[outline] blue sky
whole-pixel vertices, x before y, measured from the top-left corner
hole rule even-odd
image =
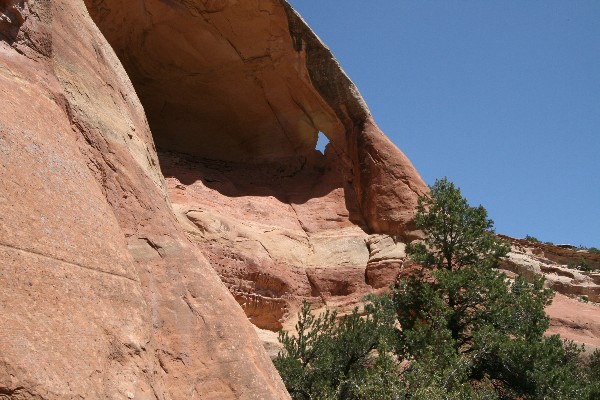
[[[410,159],[428,185],[444,175],[455,182],[473,205],[484,204],[495,223],[497,232],[516,237],[531,235],[543,241],[600,247],[600,1],[554,1],[506,0],[502,1],[290,0],[292,4],[331,50],[362,93],[379,126]]]

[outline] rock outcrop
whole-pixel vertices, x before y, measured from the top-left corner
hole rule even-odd
[[[329,51],[288,4],[281,0],[238,2],[231,1],[149,0],[125,3],[117,0],[88,1],[90,12],[123,63],[145,108],[158,148],[207,159],[258,164],[273,162],[282,165],[290,174],[312,159],[319,130],[331,141],[331,155],[349,186],[367,225],[372,231],[410,236],[416,198],[428,190],[409,161],[376,126],[356,88],[343,72]]]
[[[323,44],[285,1],[273,0],[242,2],[159,1],[129,2],[106,0],[100,2],[86,1],[91,14],[122,61],[145,108],[159,153],[160,163],[168,184],[169,196],[179,220],[193,242],[202,250],[256,327],[278,330],[302,300],[329,304],[355,302],[367,292],[389,285],[401,264],[402,254],[389,262],[380,257],[371,263],[370,234],[383,233],[391,242],[415,237],[413,218],[417,198],[428,190],[406,157],[379,131],[358,91]],[[324,133],[330,141],[323,155],[315,149],[318,132]]]
[[[167,177],[168,190],[175,212],[191,239],[208,258],[255,325],[261,328],[275,330],[280,329],[287,318],[294,315],[301,299],[316,304],[355,303],[366,293],[388,285],[393,281],[405,257],[403,245],[388,235],[368,235],[355,200],[350,197],[335,163],[329,163],[326,157],[315,155],[316,161],[291,174],[278,164],[251,165],[246,163],[218,162],[187,157],[172,153],[161,153],[161,163]]]
[[[153,399],[232,398],[289,398],[284,387],[246,316],[200,252],[189,242],[172,212],[145,114],[132,86],[117,57],[89,17],[83,1],[63,0],[10,2],[0,1],[0,99],[0,260],[0,397],[24,399],[117,398]]]
[[[352,307],[365,293],[385,288],[404,266],[406,241],[418,237],[413,218],[417,198],[428,190],[406,157],[379,131],[361,96],[324,45],[285,0],[139,0],[0,0],[0,261],[0,397],[20,399],[283,399],[290,398],[259,339],[267,343],[270,356],[278,350],[274,331],[291,322],[299,302],[305,298],[317,306]],[[556,275],[552,287],[596,300],[597,277],[562,267],[564,250],[531,250],[516,243],[506,268],[523,273]],[[561,297],[551,311],[555,332],[576,332],[575,339],[589,344],[599,336],[593,305],[586,305],[576,319],[568,316],[574,300]],[[314,148],[320,131],[330,140],[323,154]]]
[[[600,302],[600,255],[585,250],[563,246],[530,241],[523,239],[515,239],[504,236],[503,238],[511,242],[512,248],[507,259],[502,262],[502,268],[524,276],[525,278],[544,277],[546,286],[562,294],[573,297],[581,297],[594,302]],[[581,267],[587,265],[587,270]]]
[[[560,246],[521,239],[517,239],[500,235],[511,243],[511,251],[506,259],[501,262],[501,267],[510,274],[518,274],[529,280],[540,277],[544,277],[546,286],[557,292],[552,303],[546,310],[550,320],[550,328],[547,334],[560,334],[562,338],[572,340],[580,344],[585,344],[589,349],[600,348],[600,255],[570,246]],[[588,270],[582,270],[581,265],[586,265]]]
[[[545,309],[550,319],[550,327],[547,334],[558,334],[564,339],[573,341],[580,345],[583,344],[590,353],[596,349],[600,349],[600,304],[596,303],[586,303],[574,298],[563,295],[560,292],[555,294],[551,305]]]
[[[0,260],[0,396],[23,399],[114,398],[157,399],[283,399],[289,397],[244,311],[257,326],[275,329],[302,297],[320,303],[358,299],[361,294],[382,286],[401,264],[404,251],[398,240],[415,237],[413,214],[417,197],[427,189],[407,158],[379,131],[360,95],[323,44],[285,1],[117,0],[0,0]],[[324,155],[314,149],[319,130],[331,140]]]

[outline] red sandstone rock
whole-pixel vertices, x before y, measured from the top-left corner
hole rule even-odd
[[[166,399],[289,398],[282,383],[246,317],[199,251],[188,241],[172,213],[144,112],[121,64],[91,20],[82,1],[64,0],[18,2],[2,0],[0,4],[0,170],[0,345],[0,395],[26,399],[111,398]],[[15,4],[22,13],[20,18],[13,18]]]
[[[273,330],[290,325],[300,301],[306,299],[316,306],[351,308],[368,292],[384,288],[406,268],[403,242],[418,236],[413,219],[417,197],[428,191],[409,161],[378,129],[360,95],[330,53],[285,1],[269,0],[251,2],[182,0],[96,1],[66,0],[28,1],[0,0],[0,89],[3,101],[0,111],[0,251],[3,267],[0,271],[0,393],[25,398],[107,398],[170,399],[285,398],[289,397],[246,317],[258,327]],[[514,265],[547,265],[539,271],[556,274],[555,287],[566,290],[583,282],[588,294],[594,276],[583,277],[551,263],[563,261],[565,251],[538,250],[511,257]],[[592,344],[597,336],[593,307],[582,321],[564,312],[562,297],[551,310],[554,330]],[[314,149],[319,130],[331,140],[323,155]],[[115,50],[116,56],[87,14],[87,10]],[[273,333],[258,331],[270,344],[274,352]]]
[[[288,170],[277,171],[277,165],[257,166],[186,158],[175,154],[161,154],[161,161],[176,214],[192,240],[204,253],[256,325],[264,329],[280,329],[284,320],[295,312],[301,299],[315,301],[341,295],[338,291],[318,286],[319,276],[330,275],[350,292],[360,296],[368,290],[364,277],[369,254],[365,241],[368,236],[363,229],[351,222],[350,218],[361,218],[348,210],[343,189],[335,171],[325,165],[312,168],[306,167],[290,175]],[[308,271],[321,271],[313,275],[313,281]],[[355,271],[350,276],[343,273],[349,270]],[[310,197],[320,192],[317,198]]]
[[[285,1],[236,2],[230,1],[211,2],[184,0],[129,2],[106,0],[99,3],[88,0],[87,4],[93,17],[121,59],[143,103],[159,149],[183,153],[206,159],[254,164],[271,163],[292,173],[300,167],[312,163],[318,131],[323,131],[331,141],[329,152],[339,171],[339,178],[350,187],[341,187],[347,196],[355,198],[365,223],[374,232],[414,235],[412,223],[417,197],[428,190],[412,165],[377,127],[357,89],[343,72],[329,51]],[[315,197],[314,192],[303,196]]]
[[[585,344],[591,349],[600,348],[600,304],[584,303],[576,299],[570,298],[559,293],[555,295],[552,303],[546,310],[550,318],[550,325],[549,334],[559,334],[564,339],[572,340],[580,344]]]
[[[386,287],[393,283],[405,257],[404,244],[388,235],[369,235],[354,199],[347,195],[347,189],[335,164],[320,154],[313,165],[307,164],[292,173],[287,169],[279,170],[276,163],[257,165],[209,160],[163,152],[161,156],[161,164],[166,175],[170,197],[179,220],[191,239],[203,252],[242,306],[253,323],[263,329],[279,330],[288,318],[294,316],[301,299],[317,304],[354,304],[370,291]]]
[[[578,270],[572,267],[583,260],[592,268],[600,268],[600,255],[581,250],[502,236],[502,238],[511,241],[512,249],[507,258],[501,262],[501,267],[513,274],[519,274],[528,279],[543,276],[545,280],[545,285],[557,292],[552,303],[546,310],[550,318],[550,328],[547,334],[559,334],[565,339],[573,340],[592,348],[600,346],[600,274]],[[584,303],[589,300],[593,303]]]
[[[403,265],[403,261],[385,261],[379,262],[369,263],[366,268],[366,283],[370,286],[376,289],[384,288],[390,286],[391,283],[395,281],[402,270]]]
[[[280,329],[284,321],[295,312],[300,300],[337,302],[346,297],[354,301],[373,289],[366,280],[369,251],[366,241],[371,233],[382,232],[404,238],[415,237],[413,220],[417,197],[428,190],[407,158],[378,130],[360,94],[322,43],[285,1],[229,2],[171,1],[124,2],[108,0],[98,3],[87,1],[89,11],[125,65],[148,115],[176,213],[192,241],[202,250],[254,324],[263,329]],[[370,278],[376,288],[392,283],[399,264],[395,261]],[[315,150],[318,131],[324,132],[330,140],[324,155]]]
[[[509,254],[507,259],[502,262],[503,268],[528,278],[539,276],[544,276],[546,286],[560,293],[571,296],[583,296],[594,302],[600,302],[600,273],[580,270],[575,268],[579,263],[585,262],[591,268],[600,268],[600,255],[581,250],[561,247],[549,244],[528,241],[523,239],[515,239],[504,236],[503,238],[509,240],[512,245],[512,250]]]
[[[169,194],[179,220],[194,243],[202,250],[253,322],[263,329],[278,329],[302,299],[325,301],[350,295],[357,299],[372,289],[364,278],[370,254],[366,241],[371,232],[393,233],[405,238],[414,236],[413,220],[417,197],[428,190],[406,157],[378,130],[360,94],[322,43],[285,1],[233,2],[208,3],[197,1],[149,1],[134,3],[106,0],[100,4],[87,0],[90,13],[122,61],[144,105],[160,154],[162,167],[169,184]],[[324,132],[330,140],[324,155],[315,150],[318,131]],[[375,280],[377,288],[391,283],[396,266]]]
[[[44,0],[40,1],[0,0],[0,55],[3,106],[0,110],[1,197],[0,247],[4,268],[0,271],[2,318],[0,329],[0,393],[18,397],[55,398],[288,398],[283,385],[237,302],[254,324],[276,330],[301,299],[332,304],[355,302],[371,288],[364,280],[369,257],[368,233],[382,231],[410,237],[415,199],[427,190],[413,167],[376,127],[360,95],[328,51],[286,2],[271,0],[258,2],[144,1],[137,2]],[[325,132],[331,141],[324,155],[314,150],[318,131]],[[168,176],[170,201],[153,142],[162,150],[161,162]],[[104,34],[90,21],[88,10]],[[207,261],[220,273],[223,285]]]

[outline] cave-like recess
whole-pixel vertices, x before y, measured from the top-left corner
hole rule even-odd
[[[284,8],[279,1],[264,1],[257,9],[254,0],[225,7],[226,2],[215,2],[214,8],[189,5],[195,2],[146,0],[133,2],[88,2],[91,13],[120,58],[143,104],[158,148],[213,159],[258,162],[307,154],[314,150],[318,131],[340,132],[339,120],[315,91],[307,72],[303,53],[294,49]]]
[[[406,235],[413,227],[414,208],[418,195],[427,191],[425,186],[409,161],[376,126],[362,98],[329,51],[285,0],[260,0],[244,1],[222,0],[149,0],[125,2],[118,0],[85,0],[91,16],[113,48],[126,70],[144,107],[158,152],[182,153],[202,159],[254,164],[308,165],[323,162],[323,157],[334,163],[343,181],[348,185],[369,230]],[[330,142],[324,156],[315,149],[318,132],[323,132]]]

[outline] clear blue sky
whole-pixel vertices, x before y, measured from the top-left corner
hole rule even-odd
[[[484,204],[495,223],[497,232],[515,237],[534,236],[543,241],[600,247],[600,1],[540,1],[518,0],[507,1],[291,0],[292,4],[331,50],[362,93],[379,126],[410,159],[428,184],[444,176],[455,182],[473,205]]]

